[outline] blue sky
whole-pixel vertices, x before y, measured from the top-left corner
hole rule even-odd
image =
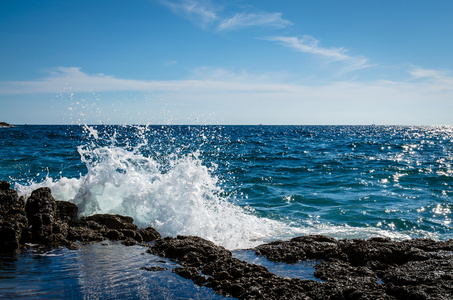
[[[453,123],[453,1],[445,0],[354,1],[326,0],[281,1],[269,0],[250,1],[180,0],[45,0],[1,0],[0,5],[0,121],[18,124],[100,124],[372,124],[439,125]]]

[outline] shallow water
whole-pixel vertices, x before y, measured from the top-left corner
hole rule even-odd
[[[145,252],[147,248],[140,246],[129,247],[110,242],[84,245],[78,250],[71,250],[60,248],[47,251],[32,248],[11,256],[0,256],[0,299],[47,299],[51,298],[58,299],[224,299],[225,297],[215,294],[211,289],[194,285],[191,281],[183,278],[171,272],[172,269],[180,265]],[[168,270],[154,272],[141,269],[143,267],[162,267]]]
[[[0,299],[47,299],[51,298],[64,299],[225,299],[225,297],[215,294],[211,289],[195,285],[190,281],[171,272],[178,264],[166,259],[146,252],[147,248],[138,245],[127,247],[115,242],[106,242],[83,245],[77,250],[69,250],[65,248],[49,249],[48,250],[31,247],[13,255],[0,255]],[[306,261],[294,264],[276,263],[256,255],[250,250],[235,250],[232,255],[239,259],[268,268],[272,273],[284,277],[298,278],[304,280],[320,280],[313,276],[316,261]],[[158,267],[166,270],[154,271],[145,270]]]
[[[315,268],[314,268],[318,261],[312,260],[301,261],[296,263],[290,264],[285,263],[281,262],[273,262],[268,260],[265,257],[256,255],[253,250],[237,250],[233,252],[233,257],[237,258],[244,261],[254,264],[259,265],[266,267],[269,271],[277,275],[282,277],[297,278],[303,280],[309,280],[322,281],[314,276]]]

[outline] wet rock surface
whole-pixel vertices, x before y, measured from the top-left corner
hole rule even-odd
[[[297,237],[287,241],[277,241],[261,245],[253,249],[256,255],[263,256],[271,261],[291,264],[307,260],[317,260],[314,276],[320,281],[283,277],[272,273],[265,267],[243,261],[234,257],[230,251],[211,242],[196,236],[182,236],[161,238],[159,233],[152,227],[138,229],[132,218],[119,215],[96,215],[79,219],[77,206],[69,202],[55,200],[47,187],[38,189],[26,200],[10,187],[8,182],[0,180],[0,252],[12,252],[26,243],[35,243],[46,247],[65,246],[69,248],[77,248],[76,241],[82,242],[101,241],[106,239],[120,241],[126,246],[140,243],[149,248],[147,252],[176,261],[181,267],[174,268],[173,272],[184,278],[192,280],[194,284],[211,288],[218,294],[241,299],[453,299],[453,240],[445,241],[437,241],[426,239],[417,239],[402,241],[396,241],[386,238],[339,240],[320,235],[313,235]],[[151,267],[144,270],[152,272],[164,271],[165,268]],[[141,242],[153,242],[150,245]]]
[[[18,193],[14,190],[10,189],[10,184],[5,181],[0,181],[0,251],[13,251],[18,248],[21,242],[23,234],[28,225],[28,220],[25,211],[25,201],[23,197],[19,197]]]
[[[374,238],[367,240],[358,239],[352,240],[337,240],[322,236],[304,236],[285,241],[278,241],[258,246],[254,250],[257,255],[264,255],[271,261],[292,263],[308,259],[317,259],[323,261],[316,266],[315,276],[323,280],[326,288],[332,283],[336,284],[329,299],[453,299],[453,240],[445,241],[435,241],[427,239],[418,239],[402,241],[393,241],[387,238]],[[309,295],[315,299],[321,299],[314,295]]]
[[[187,236],[169,237],[157,240],[148,252],[171,259],[183,266],[172,271],[177,274],[192,281],[196,284],[209,287],[220,294],[242,299],[453,299],[453,241],[435,241],[427,239],[418,239],[403,241],[393,241],[387,238],[374,238],[367,240],[358,239],[352,240],[337,240],[326,236],[311,235],[298,237],[287,241],[278,241],[258,246],[254,250],[257,255],[266,256],[269,260],[277,262],[294,263],[310,259],[319,261],[314,274],[321,281],[305,280],[277,276],[264,267],[245,262],[233,257],[231,252],[199,237]]]
[[[76,241],[83,242],[101,241],[106,239],[113,240],[120,240],[126,245],[134,245],[138,243],[147,242],[160,238],[160,234],[152,227],[138,229],[129,216],[99,214],[78,219],[78,209],[75,204],[64,201],[56,201],[52,195],[50,189],[45,187],[34,190],[26,202],[23,197],[19,197],[18,192],[12,189],[7,181],[0,181],[0,253],[13,252],[22,245],[30,243],[53,247],[60,246],[65,246],[69,248],[77,248]]]
[[[177,274],[185,278],[192,280],[195,284],[210,287],[216,292],[223,295],[243,299],[310,299],[301,280],[280,277],[270,272],[265,267],[245,262],[233,257],[230,251],[211,242],[195,236],[179,236],[175,238],[169,237],[157,240],[154,244],[148,251],[151,253],[174,260],[182,266],[173,270]],[[322,283],[311,281],[314,286]]]

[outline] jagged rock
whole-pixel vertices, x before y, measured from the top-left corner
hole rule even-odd
[[[208,262],[212,259],[221,256],[231,257],[232,256],[231,252],[220,246],[216,246],[213,242],[194,236],[177,236],[177,238],[168,237],[156,241],[154,245],[150,249],[156,254],[161,256],[179,260],[183,258],[186,264],[192,260],[199,259],[200,263]]]
[[[25,206],[25,210],[29,221],[29,225],[31,225],[32,241],[34,243],[53,245],[67,244],[68,227],[69,228],[68,224],[59,219],[58,207],[56,202],[51,193],[51,189],[44,187],[33,191],[30,197],[29,197]]]
[[[70,248],[76,248],[75,241],[88,242],[108,239],[115,240],[128,240],[124,243],[131,244],[153,241],[161,236],[153,227],[138,229],[133,222],[133,218],[127,216],[100,214],[78,219],[78,208],[75,204],[65,201],[56,201],[53,197],[49,188],[40,188],[32,192],[26,203],[23,198],[18,196],[15,190],[10,189],[10,184],[5,181],[0,181],[0,252],[13,251],[21,244],[28,242],[50,246],[64,245]]]
[[[10,183],[6,181],[0,181],[0,190],[9,190],[10,188]]]
[[[131,239],[135,241],[140,243],[144,240],[143,239],[139,232],[137,231],[127,229],[125,230],[121,230],[121,232],[126,238],[127,239]]]
[[[138,232],[142,237],[144,242],[150,242],[156,240],[161,237],[161,236],[157,230],[152,227],[146,227],[148,228],[143,228],[138,230]]]
[[[399,242],[381,238],[348,240],[336,240],[329,237],[316,235],[299,237],[286,241],[278,241],[255,247],[256,254],[265,255],[274,261],[295,262],[307,259],[315,259],[321,262],[315,266],[316,271],[314,275],[323,281],[301,280],[294,278],[283,278],[271,273],[264,267],[244,262],[232,257],[231,252],[199,237],[189,237],[179,236],[175,238],[169,237],[157,240],[148,251],[154,254],[169,258],[179,263],[182,267],[174,268],[173,272],[198,284],[212,288],[216,293],[241,299],[422,299],[453,299],[453,241],[439,242],[419,239]]]
[[[325,281],[322,291],[317,289],[316,294],[310,292],[309,296],[315,299],[323,299],[315,295],[328,295],[325,291],[330,290],[330,297],[341,299],[349,298],[366,299],[453,299],[453,240],[447,241],[435,241],[427,239],[417,239],[402,241],[393,241],[388,238],[372,238],[368,240],[359,239],[351,240],[336,240],[328,237],[318,236],[306,236],[292,239],[288,241],[278,241],[262,245],[255,248],[255,254],[264,255],[270,260],[284,262],[294,262],[309,259],[317,259],[323,261],[315,266],[316,270],[315,276]]]
[[[137,244],[137,241],[134,239],[129,237],[125,239],[122,243],[123,245],[128,246],[133,246]]]
[[[157,266],[149,267],[144,267],[146,266],[139,268],[150,272],[166,271],[168,269],[166,268]]]
[[[125,239],[124,235],[120,232],[116,230],[108,230],[105,234],[104,236],[109,239],[114,241],[121,240]]]
[[[393,266],[379,273],[383,282],[389,282],[388,289],[388,293],[398,298],[403,299],[453,299],[453,254],[449,258],[425,260],[426,261],[411,261],[399,266]]]
[[[73,241],[90,242],[97,241],[101,241],[105,240],[105,236],[99,231],[98,230],[94,230],[90,228],[82,226],[73,226],[75,227],[70,227],[68,231],[68,240]]]
[[[303,236],[294,238],[288,241],[277,241],[261,245],[254,249],[256,254],[259,255],[266,256],[268,260],[279,262],[294,263],[308,259],[334,259],[347,260],[347,255],[341,251],[341,249],[338,244],[338,241],[330,237],[318,235],[310,235],[308,236]]]
[[[150,247],[149,252],[158,255],[169,258],[179,263],[182,267],[176,268],[172,271],[185,278],[190,279],[197,285],[204,285],[211,288],[216,292],[223,295],[243,299],[309,299],[302,280],[283,278],[269,272],[267,268],[245,262],[233,257],[230,251],[211,242],[195,236],[179,236],[175,238],[168,237],[158,240]]]
[[[26,228],[28,227],[28,222],[25,211],[25,202],[23,197],[19,197],[16,191],[10,188],[10,184],[5,181],[0,181],[0,252],[8,252],[13,251],[19,247]]]
[[[94,221],[99,224],[104,225],[108,228],[118,230],[129,229],[133,230],[137,230],[137,226],[133,223],[133,218],[127,216],[117,215],[101,214],[97,214],[92,216],[86,217],[83,219],[90,221]]]
[[[77,224],[78,220],[78,206],[73,203],[65,201],[56,201],[58,213],[58,218],[63,221],[67,223],[69,224],[67,225],[73,226]]]

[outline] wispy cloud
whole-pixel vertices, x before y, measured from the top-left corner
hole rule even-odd
[[[283,19],[281,13],[274,13],[262,12],[260,13],[236,13],[233,17],[224,19],[220,23],[218,27],[219,30],[233,30],[245,27],[260,26],[265,26],[269,27],[282,28],[288,26],[292,24],[290,21]]]
[[[261,27],[283,28],[292,24],[291,22],[282,18],[282,14],[277,12],[273,13],[267,12],[254,12],[250,13],[240,12],[235,14],[231,17],[227,17],[220,14],[224,8],[214,4],[208,0],[161,0],[161,3],[168,7],[173,13],[186,18],[196,23],[202,27],[214,29],[220,31],[225,31],[236,30],[241,28],[262,26]]]
[[[330,81],[315,85],[291,83],[283,76],[278,82],[272,74],[250,74],[245,71],[237,73],[227,70],[212,68],[202,69],[194,73],[191,79],[163,81],[122,79],[102,74],[86,74],[79,68],[67,68],[59,67],[40,80],[0,82],[0,95],[4,100],[10,95],[30,94],[34,97],[39,94],[52,94],[69,93],[71,98],[83,98],[94,93],[125,91],[152,94],[155,103],[159,99],[172,99],[166,103],[182,114],[181,107],[184,107],[184,112],[216,114],[222,123],[222,118],[238,123],[257,123],[263,120],[275,124],[286,124],[287,120],[308,124],[329,124],[333,122],[337,124],[366,124],[372,121],[389,124],[451,124],[451,117],[447,112],[453,110],[453,77],[441,71],[414,68],[408,72],[409,80],[397,81],[380,80],[365,82]],[[104,110],[109,112],[110,98],[100,100]],[[153,101],[145,100],[149,96],[144,96],[140,103],[140,107],[150,106]],[[124,107],[129,110],[134,113],[131,107]]]
[[[28,81],[6,81],[0,82],[0,94],[6,95],[11,94],[56,93],[67,91],[81,92],[126,91],[179,91],[183,93],[187,91],[200,93],[209,92],[239,92],[243,91],[299,93],[318,90],[323,90],[325,86],[345,86],[346,82],[339,81],[333,82],[326,82],[324,86],[313,86],[288,83],[288,74],[273,74],[269,73],[257,74],[252,74],[242,71],[238,73],[220,68],[204,67],[194,70],[190,79],[161,81],[155,80],[143,80],[123,79],[103,74],[87,74],[77,67],[58,67],[48,72],[46,77],[40,80]],[[446,72],[419,68],[413,68],[407,72],[412,76],[424,81],[420,82],[398,81],[379,80],[366,83],[349,82],[348,85],[353,86],[385,87],[391,89],[398,87],[409,87],[413,88],[427,86],[443,87],[443,91],[453,92],[453,77]]]
[[[414,79],[427,78],[431,78],[442,79],[448,77],[450,77],[448,71],[438,70],[429,69],[425,69],[417,67],[414,67],[410,72]]]
[[[453,77],[450,72],[446,70],[442,70],[426,69],[418,67],[414,67],[409,73],[412,77],[411,79],[416,81],[419,88],[423,88],[427,91],[434,91],[438,92],[442,91],[448,93],[453,90]]]
[[[304,35],[300,37],[289,36],[279,36],[263,38],[265,40],[277,42],[284,46],[299,52],[307,53],[321,56],[329,61],[334,62],[343,62],[347,63],[347,68],[346,66],[345,71],[350,71],[357,70],[369,67],[367,63],[369,59],[359,56],[352,56],[347,54],[348,50],[342,47],[336,48],[324,48],[319,45],[319,42],[320,41],[309,35]]]
[[[210,0],[161,0],[162,3],[169,8],[176,14],[191,20],[204,28],[212,29],[221,32],[237,30],[252,27],[282,28],[293,25],[292,22],[283,18],[281,12],[237,12],[231,17],[224,16],[223,11],[223,7],[214,5]],[[341,72],[349,72],[370,67],[368,63],[368,59],[362,56],[355,56],[350,54],[348,49],[341,47],[336,47],[328,48],[320,46],[320,41],[309,35],[303,35],[299,36],[276,36],[261,38],[261,39],[275,42],[299,52],[308,53],[322,57],[329,62],[343,62]]]
[[[165,0],[161,0],[161,2],[176,14],[197,22],[201,23],[202,27],[217,20],[218,18],[215,10],[213,5],[208,1],[184,0],[173,1]]]
[[[210,78],[202,78],[195,75],[194,79],[161,81],[151,80],[134,80],[117,78],[103,74],[87,74],[83,72],[77,67],[59,67],[48,72],[48,76],[42,80],[28,81],[16,81],[0,82],[0,94],[23,94],[46,93],[77,92],[90,92],[94,91],[98,92],[113,91],[159,91],[163,92],[170,91],[180,91],[202,93],[218,91],[218,92],[231,91],[272,91],[286,89],[284,85],[276,84],[269,85],[268,82],[243,82],[244,76],[233,76],[233,74],[219,69],[210,71],[209,74],[218,74]],[[196,70],[193,74],[200,74]]]

